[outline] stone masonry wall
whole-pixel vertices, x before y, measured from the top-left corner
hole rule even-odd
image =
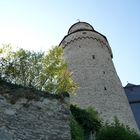
[[[102,35],[98,33],[93,30],[86,30],[84,25],[83,26],[78,22],[76,27],[72,26],[71,31],[75,30],[63,38],[60,44],[64,49],[64,56],[67,63],[70,71],[72,71],[73,75],[73,79],[79,86],[76,96],[70,96],[71,103],[76,104],[82,108],[86,108],[90,106],[95,108],[97,110],[105,123],[107,121],[111,123],[114,119],[115,116],[123,123],[137,130],[138,130],[136,123],[129,104],[123,88],[120,80],[115,69],[112,59],[113,55],[110,47],[107,40]],[[81,26],[84,28],[82,30]]]
[[[70,140],[70,130],[69,125],[70,121],[69,102],[69,97],[67,96],[59,97],[48,94],[30,89],[26,89],[19,86],[17,87],[13,85],[8,84],[4,82],[0,82],[0,140]]]

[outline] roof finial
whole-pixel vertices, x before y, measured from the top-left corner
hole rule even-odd
[[[78,22],[80,22],[80,19],[77,19]]]

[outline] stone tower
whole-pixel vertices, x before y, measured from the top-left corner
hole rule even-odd
[[[65,59],[68,64],[69,68],[73,73],[73,79],[79,86],[76,96],[71,96],[71,103],[78,104],[81,108],[85,108],[89,106],[94,107],[100,114],[104,121],[112,122],[115,115],[122,122],[127,125],[128,125],[132,128],[138,129],[133,115],[131,110],[126,96],[120,80],[117,74],[112,61],[113,55],[110,47],[106,37],[100,33],[94,30],[94,28],[89,24],[85,22],[77,22],[70,27],[68,34],[63,39],[60,44],[64,49],[64,55]]]

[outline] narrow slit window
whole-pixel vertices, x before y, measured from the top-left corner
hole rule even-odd
[[[107,90],[106,86],[105,88],[104,86],[104,90]]]
[[[92,55],[92,59],[95,59],[95,55]]]

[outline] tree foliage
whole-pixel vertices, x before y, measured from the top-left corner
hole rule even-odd
[[[22,49],[17,49],[15,52],[11,46],[12,45],[2,45],[4,46],[0,48],[0,77],[8,82],[21,85],[28,87],[33,87],[39,90],[47,91],[53,93],[59,93],[63,92],[74,93],[77,88],[77,86],[73,81],[71,77],[72,73],[68,70],[67,64],[65,62],[63,58],[63,50],[61,47],[57,47],[57,46],[50,50],[47,54],[44,52],[38,52],[30,51]]]
[[[111,124],[106,123],[105,126],[103,126],[97,134],[96,140],[140,140],[140,136],[132,129],[131,129],[127,126],[125,126],[119,122],[117,118],[115,118],[114,122]]]

